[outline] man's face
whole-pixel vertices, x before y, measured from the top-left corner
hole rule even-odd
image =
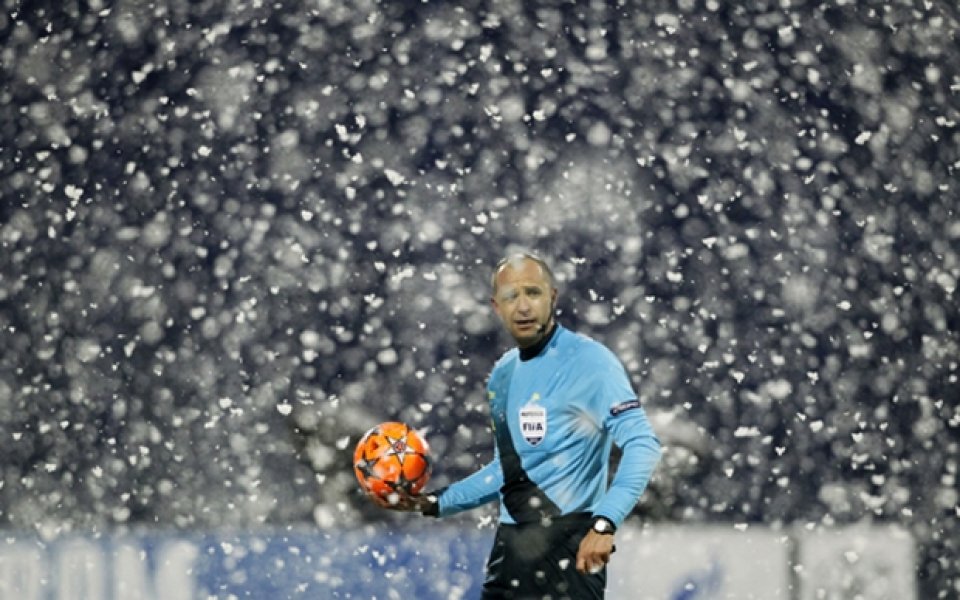
[[[520,348],[525,348],[536,344],[552,326],[553,316],[553,307],[557,293],[538,264],[530,259],[520,259],[505,264],[496,275],[496,289],[491,299],[495,311]]]

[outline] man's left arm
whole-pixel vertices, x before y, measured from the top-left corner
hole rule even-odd
[[[597,361],[591,371],[594,381],[593,408],[595,417],[622,452],[621,458],[611,485],[593,510],[594,523],[581,542],[578,552],[576,568],[582,572],[596,572],[607,563],[614,548],[614,533],[640,499],[660,458],[661,445],[638,398],[632,388],[624,367],[609,350],[603,348],[592,357]]]
[[[638,502],[647,486],[661,455],[661,445],[638,399],[632,399],[613,406],[609,411],[605,424],[615,444],[621,449],[622,453],[615,475],[608,490],[594,512],[610,520],[617,528]]]
[[[594,523],[581,542],[578,552],[576,568],[583,573],[597,573],[609,560],[614,548],[614,533],[638,501],[646,487],[660,456],[661,446],[638,400],[634,399],[616,405],[610,409],[610,415],[605,421],[605,426],[612,436],[615,443],[623,452],[613,480],[608,490],[594,510]]]

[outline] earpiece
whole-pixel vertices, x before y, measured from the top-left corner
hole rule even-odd
[[[551,319],[554,315],[555,307],[555,301],[551,301],[550,309],[548,313],[547,323],[541,323],[538,325],[537,332],[538,335],[545,333],[547,326]]]

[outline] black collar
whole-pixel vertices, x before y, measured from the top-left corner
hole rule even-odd
[[[543,337],[540,341],[533,345],[525,348],[519,348],[519,357],[521,361],[527,361],[538,356],[555,335],[558,329],[556,321],[555,320],[551,328]]]

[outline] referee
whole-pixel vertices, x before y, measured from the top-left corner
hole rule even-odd
[[[370,497],[382,507],[444,517],[499,499],[500,521],[487,565],[481,600],[507,599],[602,600],[606,584],[606,565],[614,548],[615,531],[640,498],[660,457],[660,444],[618,358],[599,342],[566,329],[553,318],[558,293],[548,263],[532,253],[521,253],[499,261],[492,276],[492,307],[518,346],[505,353],[493,367],[487,386],[495,443],[494,459],[475,473],[443,489],[415,497],[401,492],[388,498]],[[621,448],[622,456],[613,479],[609,484],[608,468],[612,444]]]

